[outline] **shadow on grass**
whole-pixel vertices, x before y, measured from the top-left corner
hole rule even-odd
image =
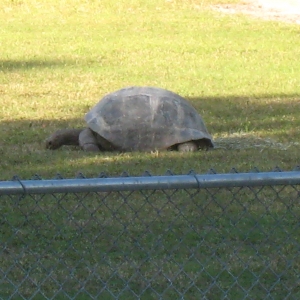
[[[288,95],[282,94],[274,95],[259,95],[246,97],[242,96],[212,97],[195,97],[187,99],[197,110],[201,114],[210,133],[219,136],[223,134],[237,133],[244,132],[244,133],[251,132],[255,133],[261,132],[277,139],[283,139],[288,138],[288,132],[294,132],[295,137],[300,138],[300,119],[299,115],[300,107],[300,94],[294,94]],[[19,132],[28,129],[22,137],[27,140],[32,129],[41,130],[49,134],[58,129],[70,127],[85,127],[85,123],[83,118],[66,119],[62,120],[19,120],[11,122],[2,121],[1,124],[6,129],[4,135],[4,141],[6,135],[13,139],[14,136],[19,136]],[[82,111],[86,111],[86,105],[83,105]],[[19,140],[14,141],[16,144]]]
[[[287,134],[291,132],[299,138],[300,118],[298,112],[300,108],[300,94],[292,94],[256,95],[247,97],[243,96],[211,97],[196,97],[188,99],[202,115],[207,126],[210,132],[217,135],[244,132],[262,133],[278,139],[284,139],[288,138]]]
[[[192,169],[199,173],[204,173],[213,168],[220,172],[229,172],[232,167],[237,167],[239,171],[248,171],[255,167],[268,171],[279,165],[282,169],[291,170],[298,162],[298,150],[272,147],[268,148],[270,144],[265,143],[263,148],[256,148],[258,139],[271,139],[278,143],[288,143],[300,141],[300,119],[299,115],[300,107],[299,94],[291,95],[265,95],[249,97],[196,97],[188,99],[203,117],[209,131],[213,136],[217,145],[221,139],[223,144],[234,145],[240,143],[243,147],[219,147],[211,151],[200,151],[196,153],[161,152],[147,153],[85,153],[77,147],[67,146],[55,151],[45,150],[44,141],[50,134],[59,129],[66,128],[83,128],[85,124],[84,120],[80,118],[61,120],[30,120],[2,121],[0,125],[2,129],[2,138],[0,142],[0,167],[2,171],[0,180],[9,179],[16,174],[24,178],[29,178],[36,173],[46,178],[52,178],[56,173],[60,173],[65,177],[73,177],[81,171],[87,176],[95,176],[104,171],[113,176],[120,175],[123,171],[127,171],[133,176],[141,175],[145,170],[149,170],[152,174],[163,175],[169,168],[176,174],[185,174]],[[253,147],[249,147],[248,143],[254,143]]]
[[[0,60],[0,71],[6,72],[10,72],[18,70],[26,70],[37,69],[50,68],[54,68],[61,67],[67,65],[71,65],[75,63],[69,60],[63,60],[55,59],[51,60],[35,59],[30,59],[28,60]]]

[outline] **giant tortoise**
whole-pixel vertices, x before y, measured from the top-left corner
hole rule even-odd
[[[49,149],[56,149],[64,145],[80,145],[83,150],[90,151],[119,151],[123,152],[134,151],[174,150],[183,151],[195,151],[199,149],[206,149],[214,147],[211,135],[209,134],[201,117],[193,107],[182,97],[170,91],[155,87],[127,87],[107,95],[92,108],[84,117],[88,127],[84,129],[65,129],[57,131],[46,140],[46,147]]]

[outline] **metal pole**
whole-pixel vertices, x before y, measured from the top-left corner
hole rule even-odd
[[[157,176],[137,177],[96,178],[86,179],[74,179],[30,180],[0,181],[0,195],[37,194],[63,193],[96,192],[123,191],[146,190],[188,189],[229,187],[256,186],[294,185],[300,184],[300,171],[293,171],[291,172],[276,172],[254,173],[230,173],[226,174],[180,175]]]

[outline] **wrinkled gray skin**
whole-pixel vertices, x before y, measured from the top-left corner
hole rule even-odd
[[[46,148],[51,149],[56,149],[64,145],[80,145],[84,151],[119,151],[124,152],[135,151],[176,150],[184,152],[195,151],[199,149],[207,149],[213,147],[212,137],[210,136],[201,117],[193,107],[182,97],[170,91],[153,87],[129,87],[117,91],[107,95],[100,101],[87,113],[85,117],[88,127],[84,129],[65,129],[56,132],[46,140]]]

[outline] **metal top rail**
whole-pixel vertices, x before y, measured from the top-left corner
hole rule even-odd
[[[248,187],[259,186],[294,185],[300,184],[300,171],[281,172],[241,173],[213,174],[197,174],[179,175],[157,176],[126,177],[104,178],[92,178],[88,179],[84,178],[70,179],[26,180],[17,179],[10,181],[0,181],[0,195],[8,195],[57,193],[98,192],[121,191],[147,190],[186,189],[218,188],[223,187],[237,187],[248,186]]]

